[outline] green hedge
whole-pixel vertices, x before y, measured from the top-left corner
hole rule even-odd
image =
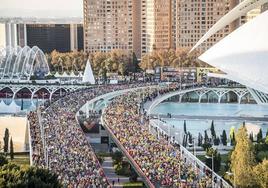
[[[145,185],[144,187],[143,182],[127,182],[129,183],[124,183],[123,188],[145,188]]]

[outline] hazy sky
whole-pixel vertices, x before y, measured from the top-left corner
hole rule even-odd
[[[0,17],[31,17],[44,18],[48,18],[55,17],[53,18],[72,17],[81,17],[82,19],[83,13],[83,0],[0,0]]]

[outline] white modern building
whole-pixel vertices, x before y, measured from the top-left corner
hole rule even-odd
[[[210,75],[225,78],[235,81],[244,85],[247,87],[258,104],[268,104],[268,34],[268,26],[267,22],[268,18],[268,10],[237,29],[212,47],[199,57],[199,59],[221,70],[226,74],[222,75]],[[261,6],[259,5],[268,1],[263,0],[255,1],[255,5],[249,0],[240,4],[244,6],[239,5],[233,10],[221,19],[199,42],[196,46],[202,43],[201,42],[229,22],[231,22],[234,17],[240,17],[244,12],[242,8],[249,4],[252,9],[255,6]],[[235,16],[232,18],[229,16],[231,15]]]
[[[14,48],[10,46],[9,46],[5,48],[0,48],[0,80],[3,81],[7,81],[24,80],[29,81],[30,77],[34,75],[38,77],[42,77],[46,76],[49,72],[49,68],[46,57],[45,56],[43,52],[39,48],[35,46],[32,48],[26,46],[22,48],[18,46]]]

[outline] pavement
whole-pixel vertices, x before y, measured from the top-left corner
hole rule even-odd
[[[268,117],[257,117],[239,116],[204,116],[190,115],[192,116],[186,115],[172,115],[172,117],[170,118],[166,115],[160,114],[162,115],[159,115],[160,118],[171,119],[176,120],[174,119],[178,119],[191,120],[189,119],[196,120],[203,120],[201,119],[210,120],[224,120],[229,121],[233,120],[248,121],[262,121],[266,122],[268,121]],[[158,116],[158,114],[151,114],[150,117],[153,118],[157,118]]]
[[[111,157],[104,157],[104,162],[102,163],[102,167],[104,170],[104,172],[110,184],[114,188],[119,188],[123,187],[123,184],[129,182],[129,177],[122,176],[118,176],[115,172],[115,169],[113,168],[113,164],[112,164],[113,162]],[[118,181],[119,178],[119,183]],[[114,186],[113,184],[114,181]]]

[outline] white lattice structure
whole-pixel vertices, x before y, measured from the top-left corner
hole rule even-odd
[[[47,75],[49,72],[49,68],[47,60],[43,52],[36,46],[32,47],[26,46],[22,48],[18,46],[14,48],[13,48],[9,46],[0,50],[0,78],[2,81],[5,80],[30,80],[31,75],[43,76]]]
[[[49,95],[49,99],[51,99],[54,93],[60,91],[60,90],[69,93],[67,92],[72,92],[83,88],[87,88],[90,86],[78,85],[49,85],[27,84],[8,84],[10,85],[4,84],[0,84],[0,91],[3,91],[4,89],[8,89],[12,91],[12,98],[16,98],[16,94],[22,90],[25,89],[29,90],[29,91],[31,94],[31,99],[33,99],[36,93],[41,90],[46,90]]]

